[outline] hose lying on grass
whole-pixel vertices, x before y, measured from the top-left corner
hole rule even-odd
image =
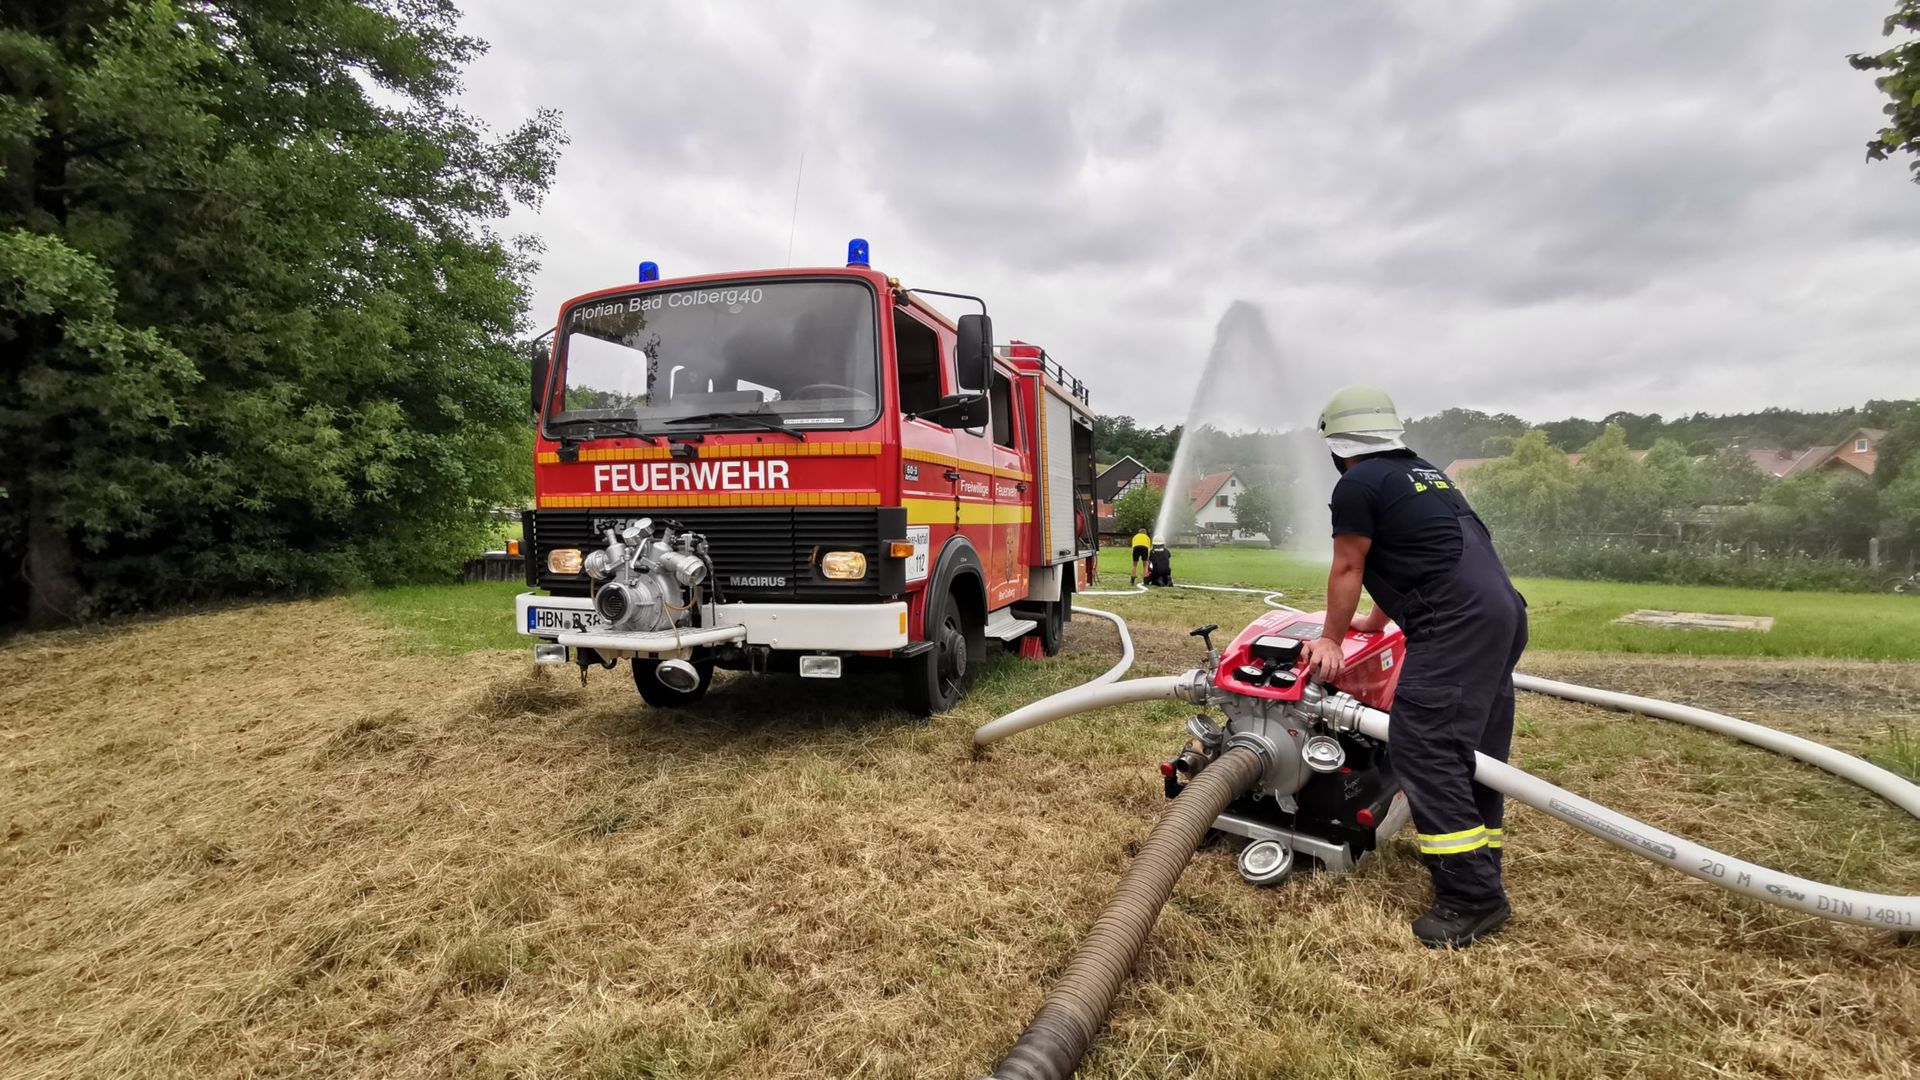
[[[1063,1080],[1072,1075],[1107,1016],[1118,990],[1129,974],[1176,881],[1216,819],[1236,797],[1252,786],[1265,764],[1253,749],[1232,748],[1198,774],[1162,813],[1109,902],[1028,1025],[989,1080]]]

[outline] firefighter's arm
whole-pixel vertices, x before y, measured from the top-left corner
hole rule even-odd
[[[1307,643],[1304,653],[1310,675],[1323,681],[1337,676],[1343,666],[1342,650],[1345,637],[1351,627],[1361,594],[1365,560],[1371,544],[1370,537],[1348,534],[1334,536],[1334,552],[1327,585],[1326,616],[1320,639]]]
[[[1358,616],[1351,622],[1351,631],[1367,634],[1374,634],[1383,631],[1391,621],[1383,609],[1376,603],[1367,613]]]

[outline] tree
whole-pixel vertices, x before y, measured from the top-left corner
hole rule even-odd
[[[1704,505],[1723,506],[1744,505],[1761,497],[1773,478],[1762,472],[1744,450],[1726,448],[1714,452],[1698,466],[1698,496]]]
[[[1661,438],[1654,442],[1640,463],[1657,493],[1659,510],[1666,511],[1691,509],[1700,505],[1699,490],[1700,479],[1688,450],[1670,438]]]
[[[515,203],[535,203],[550,181],[562,135],[550,111],[497,138],[450,104],[460,70],[484,45],[458,33],[452,0],[20,0],[0,10],[0,433],[0,563],[25,573],[0,585],[0,620],[24,612],[35,626],[125,608],[269,589],[311,589],[445,572],[481,543],[493,507],[520,504],[530,487],[524,360],[517,351],[532,247],[504,242],[489,227]]]
[[[1130,536],[1136,532],[1152,532],[1159,514],[1162,500],[1162,492],[1145,483],[1140,483],[1120,496],[1114,504],[1114,525],[1117,532]]]
[[[1286,523],[1282,500],[1269,487],[1248,485],[1236,496],[1232,506],[1236,529],[1248,533],[1266,535],[1270,547],[1279,546]]]
[[[1580,532],[1641,533],[1657,528],[1661,521],[1661,493],[1658,485],[1629,448],[1624,427],[1612,423],[1596,438],[1583,448],[1581,460],[1574,470],[1577,491],[1575,506]]]
[[[1848,59],[1857,70],[1887,72],[1875,78],[1875,86],[1888,95],[1889,101],[1882,109],[1889,121],[1867,145],[1867,157],[1871,160],[1886,160],[1893,154],[1906,152],[1915,159],[1908,163],[1915,183],[1920,183],[1920,38],[1905,41],[1876,54],[1854,54]],[[1920,0],[1897,0],[1894,11],[1883,21],[1883,36],[1892,37],[1898,30],[1920,33]]]
[[[1489,414],[1471,409],[1451,408],[1431,417],[1415,418],[1407,423],[1406,440],[1412,447],[1437,466],[1444,469],[1454,461],[1465,458],[1500,455],[1529,428],[1526,422],[1510,414]],[[1489,453],[1489,444],[1498,448]]]
[[[1512,456],[1480,464],[1461,478],[1462,486],[1478,512],[1496,532],[1534,534],[1559,532],[1568,527],[1576,495],[1576,481],[1564,452],[1549,444],[1543,429],[1533,429],[1516,441]]]

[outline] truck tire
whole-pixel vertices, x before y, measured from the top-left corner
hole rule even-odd
[[[903,701],[908,711],[921,716],[930,716],[951,710],[964,695],[972,677],[967,643],[970,636],[967,611],[948,591],[930,597],[926,614],[928,637],[934,647],[923,654],[906,661],[902,676]]]
[[[1064,599],[1044,605],[1044,613],[1038,621],[1038,627],[1033,633],[1039,638],[1046,656],[1058,655],[1063,643],[1070,601]]]
[[[699,649],[689,659],[699,675],[699,682],[693,689],[684,691],[674,689],[659,681],[655,674],[661,660],[633,658],[631,665],[635,682],[640,695],[649,706],[656,708],[677,708],[690,706],[702,700],[710,688],[714,669],[713,657],[704,649]]]

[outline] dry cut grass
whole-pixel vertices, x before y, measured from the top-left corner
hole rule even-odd
[[[973,1077],[1010,1042],[1092,919],[1161,802],[1153,762],[1177,745],[1181,713],[1170,706],[1105,714],[1029,733],[975,756],[966,733],[1001,707],[1072,683],[1105,667],[1110,629],[1075,623],[1069,655],[1043,664],[998,663],[963,712],[924,726],[891,711],[883,688],[730,679],[701,711],[670,716],[641,707],[623,669],[589,681],[534,673],[521,653],[428,654],[400,649],[345,601],[265,606],[15,641],[0,651],[0,1075],[11,1077]],[[1912,1077],[1920,1038],[1920,945],[1884,932],[1831,925],[1748,903],[1636,860],[1531,812],[1510,822],[1515,924],[1496,942],[1457,955],[1427,953],[1405,931],[1424,900],[1424,873],[1402,841],[1350,879],[1308,878],[1271,892],[1245,887],[1222,850],[1203,851],[1182,882],[1084,1077]],[[1920,828],[1894,810],[1802,766],[1673,726],[1530,699],[1515,757],[1550,778],[1741,855],[1863,888],[1912,893],[1920,879]],[[1545,657],[1531,670],[1624,687],[1653,685],[1859,750],[1913,728],[1920,666],[1641,660],[1629,668],[1580,657]],[[1181,628],[1141,623],[1142,670],[1177,671],[1193,659]]]

